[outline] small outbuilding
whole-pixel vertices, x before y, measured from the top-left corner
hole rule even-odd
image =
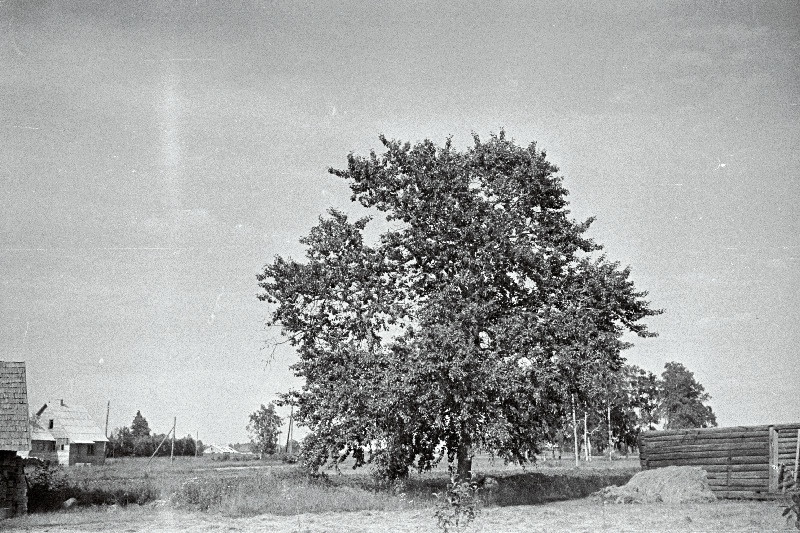
[[[103,431],[96,424],[84,407],[65,403],[62,398],[46,403],[36,414],[42,429],[50,433],[55,440],[55,451],[59,464],[66,465],[85,464],[102,465],[105,461],[105,448],[108,441]]]
[[[214,444],[208,444],[203,446],[202,454],[206,457],[209,457],[213,460],[245,460],[258,457],[254,454],[246,452],[241,452],[231,446]]]
[[[0,361],[0,519],[27,513],[27,489],[22,458],[16,453],[30,451],[30,434],[28,418],[28,408],[25,363]]]
[[[642,432],[639,437],[640,462],[643,470],[672,466],[697,466],[706,471],[710,488],[719,498],[772,499],[782,494],[798,483],[800,456],[800,423],[787,424],[651,431]]]

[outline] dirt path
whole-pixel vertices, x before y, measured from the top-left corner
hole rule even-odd
[[[626,505],[603,505],[586,499],[540,505],[486,508],[468,531],[478,533],[501,533],[534,532],[560,533],[588,531],[629,532],[667,531],[671,533],[708,531],[741,532],[795,531],[781,516],[781,509],[776,502],[734,502],[726,501],[702,504],[667,505],[661,504]],[[266,515],[242,518],[229,518],[212,514],[179,511],[168,507],[155,508],[146,506],[123,509],[99,509],[34,515],[0,524],[0,529],[7,526],[16,531],[55,532],[86,532],[109,531],[131,533],[158,531],[164,532],[183,531],[217,532],[248,531],[303,532],[311,533],[334,532],[374,533],[393,532],[404,533],[438,531],[431,509],[404,511],[366,511],[347,513],[306,514],[293,516]]]

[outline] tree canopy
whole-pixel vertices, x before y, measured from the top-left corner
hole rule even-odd
[[[151,431],[149,425],[147,421],[138,409],[130,427],[130,432],[134,438],[142,437],[146,437],[150,436]]]
[[[260,455],[266,454],[273,455],[278,449],[278,437],[283,419],[275,413],[274,405],[272,402],[267,406],[261,405],[258,410],[250,414],[247,430],[250,435],[252,450]]]
[[[695,380],[693,373],[680,363],[674,362],[669,362],[665,366],[659,386],[659,390],[661,401],[658,412],[665,421],[664,429],[703,428],[717,426],[716,417],[710,406],[704,405],[711,397],[700,383]]]
[[[177,456],[186,455],[196,455],[196,447],[202,448],[202,443],[188,435],[182,438],[175,438],[173,450],[172,444],[159,447],[164,441],[167,435],[163,434],[151,433],[148,422],[138,410],[130,427],[121,427],[115,428],[109,438],[109,444],[106,448],[107,455],[116,457],[127,456],[149,456],[155,453],[160,456],[168,456],[172,453]]]
[[[364,241],[368,217],[351,222],[344,213],[333,209],[300,242],[307,246],[305,262],[277,257],[258,276],[261,299],[274,304],[269,323],[279,325],[300,356],[293,369],[306,383],[286,401],[298,402],[297,421],[314,431],[303,447],[310,467],[355,456],[357,466],[372,460],[388,478],[406,475],[410,466],[427,469],[444,457],[457,463],[459,475],[468,476],[473,449],[486,449],[514,461],[524,461],[537,451],[540,440],[560,426],[570,394],[584,395],[590,375],[600,369],[617,369],[622,365],[623,333],[652,336],[641,320],[656,313],[628,277],[631,272],[599,254],[600,246],[584,234],[593,220],[571,220],[562,179],[535,142],[523,149],[501,133],[484,142],[474,135],[474,146],[461,153],[448,140],[443,147],[426,140],[414,146],[380,137],[386,152],[365,157],[350,154],[347,169],[329,171],[349,183],[353,201],[385,213],[390,226],[373,246]]]

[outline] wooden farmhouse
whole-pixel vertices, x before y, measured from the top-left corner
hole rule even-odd
[[[85,464],[102,465],[105,461],[105,448],[108,441],[103,431],[95,423],[84,407],[65,403],[63,399],[58,399],[47,403],[36,413],[40,426],[52,435],[55,440],[55,451],[59,464],[66,465]]]
[[[16,453],[30,450],[30,440],[25,363],[0,361],[0,519],[27,513],[27,489],[22,458]]]
[[[38,418],[34,417],[30,421],[31,447],[28,457],[34,457],[44,461],[58,462],[58,457],[56,450],[56,440],[52,433],[44,428]]]
[[[687,429],[641,432],[639,439],[640,461],[643,469],[671,466],[698,466],[706,471],[710,488],[720,498],[773,499],[798,483],[798,467],[800,463],[800,423],[788,424],[697,429]]]

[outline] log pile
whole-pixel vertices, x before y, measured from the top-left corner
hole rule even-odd
[[[699,466],[706,471],[710,487],[719,498],[768,498],[784,491],[793,484],[798,450],[798,431],[800,424],[784,424],[771,426],[744,426],[720,428],[671,430],[643,432],[639,438],[641,468],[648,469],[669,466]]]

